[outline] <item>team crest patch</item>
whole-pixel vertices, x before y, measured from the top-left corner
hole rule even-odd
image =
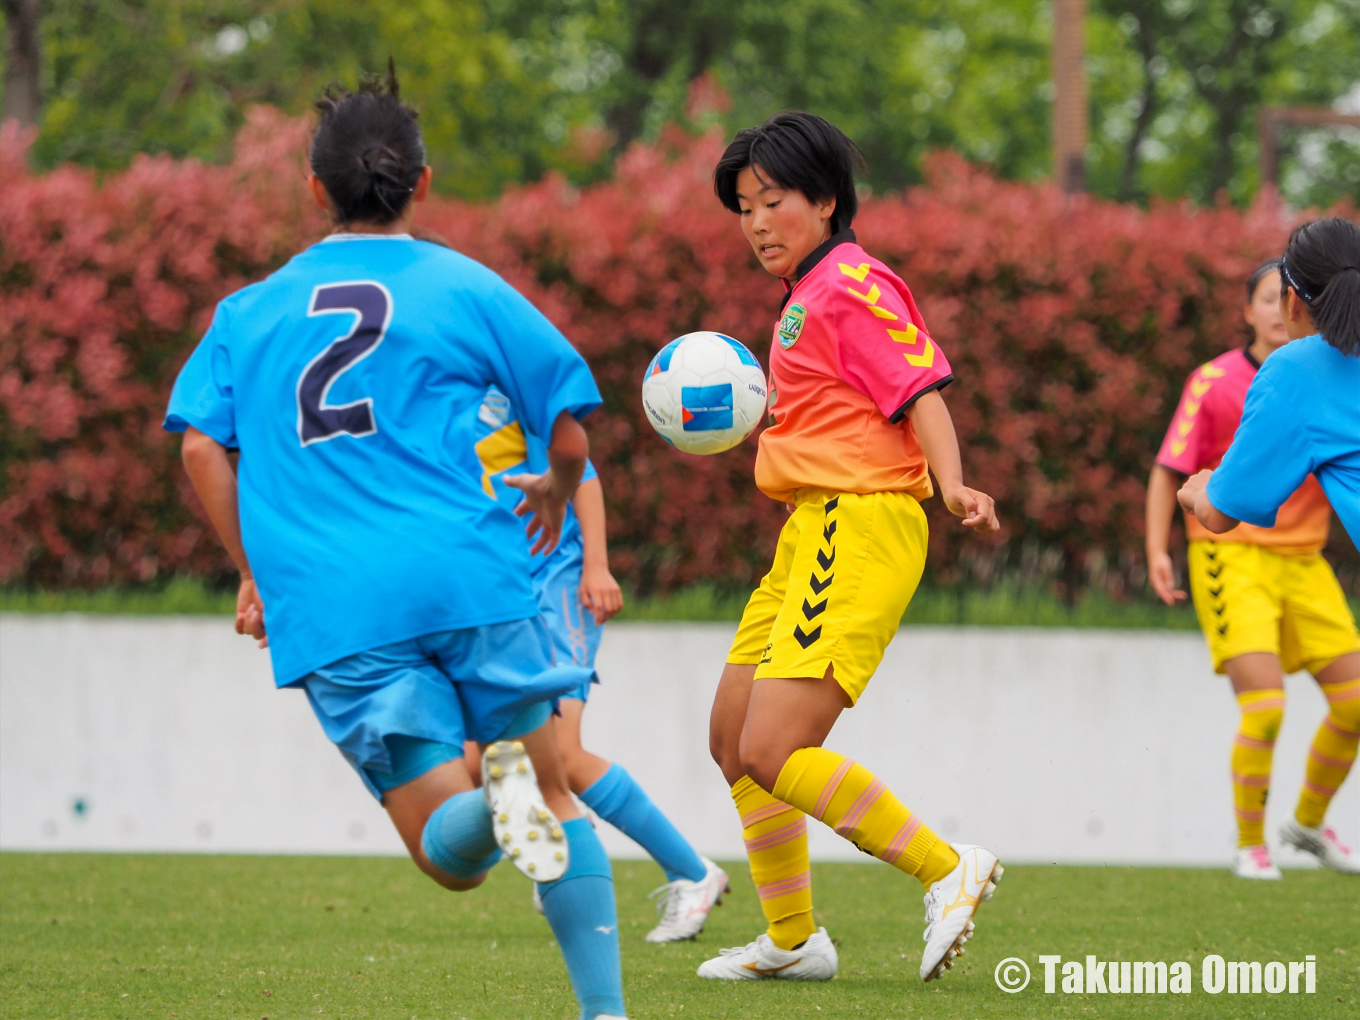
[[[778,336],[781,347],[786,350],[792,347],[799,338],[805,322],[807,311],[804,306],[795,303],[788,307],[781,318],[778,327]]]

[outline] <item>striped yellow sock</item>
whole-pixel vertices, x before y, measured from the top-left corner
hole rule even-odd
[[[1300,825],[1315,828],[1321,826],[1331,800],[1347,776],[1357,755],[1357,748],[1360,743],[1360,678],[1322,686],[1330,707],[1312,742],[1306,764],[1305,779],[1296,810],[1296,818]]]
[[[1239,728],[1234,741],[1231,762],[1236,817],[1239,831],[1239,847],[1259,846],[1265,843],[1264,832],[1265,806],[1269,789],[1274,743],[1284,715],[1284,692],[1281,688],[1246,691],[1237,695],[1241,714]]]
[[[823,822],[864,851],[919,879],[927,888],[958,865],[958,855],[911,812],[869,770],[841,755],[822,748],[810,747],[796,750],[784,765],[775,785],[774,796]]]
[[[809,859],[805,816],[802,812],[772,797],[747,776],[732,787],[731,793],[742,820],[743,834],[753,880],[769,925],[767,934],[779,949],[791,950],[817,931],[813,918]]]

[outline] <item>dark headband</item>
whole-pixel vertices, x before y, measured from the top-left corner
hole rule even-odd
[[[1287,256],[1282,255],[1279,261],[1279,270],[1282,278],[1287,286],[1296,292],[1301,300],[1307,305],[1311,305],[1315,298],[1307,289],[1300,284],[1287,263]]]

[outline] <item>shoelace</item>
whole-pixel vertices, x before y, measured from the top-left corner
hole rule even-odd
[[[677,922],[679,918],[680,904],[680,897],[673,894],[678,891],[679,879],[659,886],[648,895],[649,900],[665,894],[666,898],[655,905],[659,918],[659,924],[663,925]]]
[[[1349,855],[1351,852],[1349,847],[1341,843],[1334,830],[1330,827],[1324,829],[1322,834],[1325,841],[1331,843],[1336,850],[1345,855]]]
[[[923,936],[923,941],[929,941],[936,918],[935,915],[939,907],[939,899],[932,888],[923,898],[925,909],[925,919],[927,926]]]
[[[733,956],[742,954],[748,951],[754,952],[755,947],[758,945],[758,940],[741,947],[735,947],[723,948],[719,950],[721,956]]]

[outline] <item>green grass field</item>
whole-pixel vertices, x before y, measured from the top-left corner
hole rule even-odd
[[[1326,872],[1289,872],[1282,883],[1243,883],[1222,870],[1010,867],[996,898],[984,907],[969,953],[940,983],[918,982],[920,897],[914,882],[876,864],[819,865],[814,880],[820,920],[840,943],[841,975],[829,984],[701,982],[693,969],[717,948],[748,940],[764,927],[744,866],[732,866],[733,892],[697,942],[652,947],[641,941],[654,916],[645,895],[661,878],[650,862],[617,862],[625,993],[633,1018],[696,1018],[1249,1017],[1352,1018],[1360,1014],[1360,883]],[[473,894],[445,894],[400,859],[141,855],[40,855],[0,854],[0,1014],[6,1018],[89,1017],[280,1018],[574,1018],[577,1010],[546,923],[531,910],[528,882],[503,865]],[[1195,991],[1189,995],[1045,995],[1038,958],[1041,952],[1106,960],[1187,960],[1193,966]],[[1210,995],[1200,988],[1200,959],[1214,951],[1230,960],[1301,960],[1308,952],[1317,955],[1316,995]],[[1035,979],[1018,995],[1000,992],[992,976],[997,962],[1012,955],[1027,960]]]

